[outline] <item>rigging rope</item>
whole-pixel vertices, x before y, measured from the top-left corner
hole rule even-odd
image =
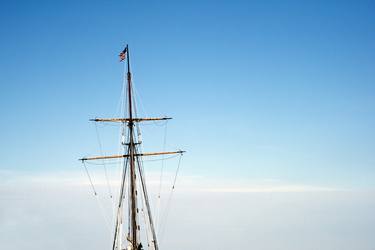
[[[126,184],[127,168],[128,162],[128,158],[124,158],[123,161],[123,165],[121,187],[119,197],[119,203],[117,208],[118,208],[116,215],[115,231],[114,236],[113,245],[113,249],[115,249],[116,242],[120,239],[117,238],[119,228],[122,223],[122,217],[121,219],[122,209],[122,202],[125,196],[127,186]]]
[[[142,207],[141,212],[143,216],[142,215],[145,225],[149,225],[146,217],[147,216],[145,212],[144,212],[146,200],[144,193],[145,192],[141,192],[142,203]],[[148,245],[149,246],[151,241],[150,240],[150,229],[146,226],[146,237]],[[138,157],[137,156],[138,166],[140,168],[142,168],[143,167],[141,163],[138,161],[140,161]],[[139,190],[142,190],[141,184],[139,181],[138,184]],[[138,172],[140,176],[140,178],[144,178],[141,175],[143,174],[141,173],[138,168]]]
[[[144,174],[142,157],[137,157],[136,160],[137,167],[141,182],[138,182],[138,186],[139,190],[142,190],[141,195],[142,207],[141,211],[144,222],[146,226],[145,228],[146,234],[147,245],[150,246],[151,243],[152,245],[152,241],[150,241],[150,238],[153,239],[152,233],[152,229],[147,219],[150,219],[149,214],[144,212],[145,206],[148,212],[150,208],[148,207],[147,198],[145,193],[146,187],[144,187],[145,183],[142,182],[145,180]],[[139,123],[136,123],[136,130],[138,146],[135,147],[135,152],[138,153],[143,151],[143,148],[141,134],[142,136],[140,125]],[[137,105],[134,97],[133,101],[134,100],[133,104],[135,117],[138,117],[137,110]],[[134,92],[134,88],[132,89],[133,93],[133,96],[135,96]]]
[[[96,202],[97,200],[101,213],[101,214],[104,219],[108,230],[111,232],[109,221],[107,217],[105,216],[105,212],[103,207],[98,197],[98,194],[94,186],[93,182],[86,165],[84,161],[82,162],[85,169],[85,171],[89,180],[90,184],[91,187],[94,193],[95,198],[96,196]]]
[[[101,201],[99,200],[99,196],[97,195],[95,196],[99,207],[103,218],[105,221],[107,228],[111,235],[112,231],[108,217],[106,215],[107,213],[105,211]]]
[[[107,168],[105,163],[104,159],[102,160],[105,176],[105,177],[107,185],[109,196],[112,200],[113,195],[112,194],[111,186],[109,181]],[[95,128],[98,142],[101,156],[104,156],[103,151],[103,149],[99,134],[98,129],[96,123],[95,124]]]
[[[140,177],[141,181],[139,182],[138,183],[138,190],[142,190],[141,192],[141,196],[140,196],[142,203],[141,201],[142,206],[141,211],[144,222],[146,226],[145,228],[147,244],[149,247],[151,242],[150,237],[152,240],[151,224],[150,226],[148,222],[149,216],[145,212],[145,206],[147,211],[148,211],[147,201],[147,197],[145,197],[143,185],[142,180],[144,180],[143,169],[143,163],[141,157],[137,157],[136,159],[136,163],[138,167],[136,170],[136,172],[138,168],[138,173]],[[143,151],[142,136],[140,125],[140,123],[135,123],[136,129],[135,131],[137,136],[137,141],[139,144],[135,148],[135,152],[141,152]],[[138,117],[137,109],[137,105],[136,98],[134,98],[133,101],[134,113],[135,117]],[[132,92],[133,96],[136,96],[135,91],[133,85]]]
[[[90,184],[95,196],[97,195],[97,194],[96,190],[94,186],[91,178],[86,165],[84,161],[82,161],[84,167],[89,180]]]
[[[180,167],[181,163],[182,155],[181,153],[179,160],[177,169],[175,175],[173,184],[172,189],[173,190],[174,190],[176,182]]]
[[[124,64],[123,74],[122,81],[122,87],[120,97],[117,103],[117,106],[116,111],[114,115],[115,116],[119,114],[120,114],[121,117],[124,112],[125,107],[124,102],[126,103],[127,98],[126,93],[126,88],[127,84],[126,79],[126,64]]]
[[[162,160],[160,174],[159,185],[159,189],[157,199],[157,203],[155,216],[156,216],[155,220],[155,224],[158,225],[160,223],[159,220],[161,218],[159,218],[161,202],[161,192],[162,188],[163,176],[165,162],[165,158],[163,155]],[[163,146],[163,150],[164,152],[166,147],[167,129],[167,124],[166,122],[164,132]]]
[[[145,203],[147,209],[147,213],[148,223],[145,224],[149,226],[149,231],[146,231],[146,234],[150,233],[151,237],[151,242],[149,241],[154,247],[154,249],[156,249],[158,244],[157,245],[157,241],[155,229],[154,225],[155,225],[152,219],[151,209],[149,203],[147,190],[145,177],[144,173],[142,157],[137,157],[137,164],[138,170],[140,177],[140,184],[142,188],[142,196],[144,199],[144,205]],[[150,238],[148,234],[146,238]],[[138,149],[139,148],[136,148],[136,153]]]
[[[143,115],[146,117],[151,117],[147,114],[149,114],[145,108],[141,99],[141,97],[136,88],[137,87],[133,85],[133,88],[132,88],[134,96],[135,97],[134,100],[137,100],[137,105],[138,103],[140,104],[139,106]],[[152,121],[149,123],[142,123],[142,126],[157,125],[155,126],[161,127],[165,125],[168,121],[169,120],[164,120],[162,121]]]
[[[166,226],[169,213],[171,206],[172,197],[174,192],[177,179],[181,164],[182,158],[182,154],[181,154],[179,159],[178,164],[174,178],[173,184],[169,195],[164,216],[162,221],[164,221],[164,225],[160,224],[161,233],[160,236],[160,243],[161,243],[163,239]]]

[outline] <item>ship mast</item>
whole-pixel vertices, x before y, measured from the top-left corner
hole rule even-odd
[[[80,159],[82,162],[94,160],[119,159],[124,159],[118,205],[117,210],[113,243],[112,250],[125,250],[122,246],[122,234],[121,229],[123,225],[123,203],[125,196],[126,185],[129,185],[128,194],[129,203],[128,207],[129,211],[129,229],[127,237],[128,247],[125,249],[136,250],[142,250],[142,246],[140,236],[140,227],[138,221],[138,214],[139,210],[137,205],[138,201],[137,179],[139,179],[142,194],[146,208],[146,214],[151,233],[151,245],[146,244],[154,250],[159,250],[149,202],[145,178],[141,164],[142,157],[175,154],[183,154],[185,151],[150,152],[143,153],[138,146],[141,142],[135,140],[135,123],[141,122],[169,120],[169,117],[153,118],[144,118],[134,117],[135,115],[133,104],[134,104],[132,88],[132,77],[130,67],[130,54],[128,44],[121,53],[120,56],[122,62],[126,57],[127,67],[127,77],[126,88],[124,88],[124,98],[126,95],[128,100],[127,107],[128,117],[120,118],[96,118],[90,120],[96,122],[109,122],[122,123],[123,127],[123,137],[127,125],[128,133],[128,139],[127,143],[123,143],[124,149],[123,154],[119,155],[101,156],[85,157]],[[137,178],[137,170],[139,174],[139,178]],[[127,176],[129,176],[129,180],[127,184]]]
[[[135,159],[135,152],[134,133],[133,110],[132,103],[133,105],[132,94],[132,88],[130,66],[130,55],[128,45],[126,46],[127,54],[127,81],[128,103],[128,108],[129,120],[128,124],[129,132],[129,155],[130,177],[130,201],[131,206],[130,211],[130,228],[131,240],[133,248],[136,249],[138,246],[138,236],[137,231],[138,227],[137,222],[137,195],[136,182]]]

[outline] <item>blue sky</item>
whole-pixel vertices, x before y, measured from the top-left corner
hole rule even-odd
[[[116,112],[122,80],[123,65],[118,62],[117,55],[125,43],[130,43],[134,81],[148,115],[169,115],[175,118],[168,126],[168,145],[188,150],[184,162],[184,174],[215,178],[246,179],[271,179],[303,184],[351,188],[374,187],[375,183],[375,83],[375,16],[375,4],[370,1],[90,1],[1,1],[0,6],[0,59],[1,169],[8,171],[69,171],[80,166],[76,159],[88,153],[95,153],[97,147],[95,127],[86,120],[96,116],[113,116]],[[154,141],[146,149],[150,151],[157,146],[157,138],[151,130],[149,138]],[[112,139],[111,134],[117,130],[103,131],[103,136]]]

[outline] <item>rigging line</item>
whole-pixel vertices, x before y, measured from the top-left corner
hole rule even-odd
[[[142,135],[140,127],[140,124],[138,123],[135,124],[136,126],[137,142],[140,143],[142,143]],[[137,105],[135,98],[133,100],[134,113],[135,117],[138,117],[137,108],[138,108]],[[135,95],[134,92],[134,88],[132,88],[133,96]]]
[[[95,196],[97,195],[97,193],[92,181],[92,180],[86,165],[84,161],[82,161],[84,167],[89,180],[90,184]]]
[[[122,187],[122,182],[126,181],[127,169],[127,158],[126,160],[125,158],[112,163],[110,164],[116,164],[118,167],[118,174],[124,177],[122,179],[120,182],[120,188],[118,193],[119,197],[119,204],[115,204],[115,201],[113,204],[113,215],[117,215],[112,217],[114,218],[113,219],[115,224],[114,232],[113,247],[117,247],[115,248],[120,250],[119,245],[121,245],[121,235],[119,235],[122,231],[121,224],[123,223],[121,217],[123,213],[123,210],[122,205],[119,209],[118,205],[119,205],[121,201],[127,193],[127,186],[125,182],[123,185],[126,187]],[[128,137],[128,135],[126,135],[126,124],[121,122],[119,130],[120,137],[119,138],[119,146],[118,150],[119,154],[123,154],[127,153],[125,145],[121,142],[128,140],[127,139],[123,139],[123,137]],[[125,189],[121,195],[121,191],[125,188]]]
[[[157,199],[157,203],[155,216],[156,216],[155,220],[155,224],[157,225],[160,224],[159,219],[160,215],[159,217],[161,202],[161,194],[163,178],[163,174],[165,162],[165,158],[163,155],[162,159],[160,176],[159,183],[159,189]],[[163,150],[164,152],[166,147],[167,129],[167,124],[165,124],[164,134],[163,145]]]
[[[141,96],[140,95],[137,90],[135,85],[133,85],[132,92],[135,98],[133,99],[135,100],[139,100],[136,102],[140,104],[141,113],[142,111],[143,113],[145,116],[146,117],[148,117],[147,113],[142,102]]]
[[[126,130],[127,124],[124,122],[121,123],[120,132],[119,145],[118,152],[125,154],[126,153],[126,149],[125,145],[126,145],[125,143],[129,141],[130,135],[131,134],[127,133],[127,128]],[[125,162],[120,160],[120,166],[121,168],[121,163]]]
[[[127,210],[128,214],[127,219],[128,217],[127,226],[128,224],[127,231],[126,242],[129,242],[129,239],[131,231],[131,209],[130,211],[131,205],[131,201],[132,200],[128,199],[127,206]],[[130,131],[129,133],[127,129],[127,125],[124,121],[123,126],[123,134],[127,136],[126,141],[130,143]],[[127,183],[127,185],[125,185],[125,196],[126,194],[129,198],[130,196],[130,187]],[[129,180],[129,184],[131,182],[130,177],[131,179],[131,175],[129,172],[128,176]],[[128,146],[127,151],[128,149],[127,153],[130,154],[130,146]],[[126,110],[124,107],[124,117],[126,113]],[[126,159],[127,165],[129,160],[129,159],[130,158]],[[124,154],[126,151],[126,147],[124,147]],[[127,95],[125,95],[126,99],[127,101]],[[123,161],[125,162],[125,158]],[[126,100],[125,105],[127,102]]]
[[[111,231],[108,219],[105,215],[104,209],[100,201],[99,201],[97,193],[88,170],[86,165],[84,161],[83,164],[85,171],[88,177],[90,184],[95,196],[99,206],[102,216],[104,219],[106,223],[107,227],[109,229],[110,233]]]
[[[124,194],[124,187],[126,187],[125,183],[126,181],[127,168],[128,162],[128,158],[126,158],[125,160],[124,158],[123,172],[121,184],[121,188],[119,196],[119,202],[118,209],[116,215],[116,221],[114,237],[113,241],[112,250],[116,249],[115,248],[119,226],[119,216],[121,212],[122,207],[122,203]]]
[[[120,98],[119,103],[120,103],[120,107],[116,110],[118,110],[121,118],[122,115],[126,115],[126,109],[127,97],[126,93],[127,87],[127,68],[126,64],[124,64],[123,69],[122,86]]]
[[[140,177],[141,182],[138,182],[138,187],[142,190],[141,194],[142,204],[142,213],[144,221],[146,225],[145,230],[147,242],[147,245],[150,246],[150,244],[154,246],[154,249],[157,249],[157,246],[156,239],[154,239],[154,231],[152,223],[152,219],[151,217],[147,194],[147,190],[145,186],[145,179],[144,175],[143,162],[141,157],[136,157],[136,163],[138,167],[137,169]],[[136,127],[137,139],[139,143],[143,142],[142,141],[141,134],[142,136],[140,125],[139,123],[136,123]],[[136,102],[136,98],[134,98],[133,101],[134,113],[137,118],[137,109],[138,107]],[[140,151],[142,152],[143,145],[139,144],[139,145],[135,147],[135,151],[136,153]],[[133,96],[136,96],[136,92],[133,84],[132,93],[133,91]],[[146,205],[146,209],[147,213],[145,213],[144,209]],[[150,242],[150,238],[152,239]]]
[[[163,239],[168,217],[171,205],[172,198],[175,188],[176,182],[180,169],[182,158],[182,154],[181,154],[179,159],[178,164],[174,178],[173,184],[172,186],[166,207],[165,213],[163,218],[164,224],[165,225],[160,225],[161,229],[160,240],[161,243]]]
[[[122,126],[118,123],[100,123],[96,122],[96,124],[100,124],[100,126],[105,127],[119,127],[120,125],[120,127]]]
[[[126,114],[126,105],[127,97],[126,93],[127,81],[126,82],[127,77],[126,68],[126,64],[123,64],[123,72],[121,90],[119,99],[117,104],[116,113],[118,112],[118,113],[120,117]],[[117,224],[117,217],[118,215],[116,211],[116,205],[114,201],[114,199],[112,203],[113,207],[113,213],[112,211],[113,217],[112,215],[113,223],[115,220]],[[118,163],[118,174],[121,174],[121,169],[124,169],[122,168],[127,166],[121,164],[125,164],[125,158],[124,161],[120,161],[116,162],[116,166]],[[119,129],[121,135],[123,131],[127,131],[124,129],[125,124],[120,124]],[[122,137],[120,137],[119,141],[119,145],[118,152],[122,152],[123,150],[121,145]],[[116,127],[119,125],[117,124],[103,123],[102,126],[109,126]],[[117,227],[116,225],[115,232],[117,231]],[[92,164],[95,165],[97,164]]]
[[[124,64],[123,74],[122,81],[122,85],[120,98],[119,98],[116,110],[117,112],[115,113],[119,114],[118,113],[122,114],[124,106],[124,92],[125,92],[124,88],[126,88],[126,64]]]
[[[146,201],[145,200],[144,194],[142,191],[141,193],[142,207],[141,212],[143,219],[144,222],[146,226],[145,228],[146,233],[146,237],[148,245],[149,247],[150,241],[150,236],[149,227],[147,227],[148,224],[146,216],[147,216],[144,210],[145,210],[145,205]],[[138,186],[139,190],[142,190],[141,184],[142,183],[138,182]],[[141,175],[142,173],[138,170],[139,175],[142,179]],[[138,168],[140,164],[139,162],[138,162]],[[137,158],[137,162],[138,160],[139,161],[139,158]]]
[[[166,125],[165,124],[169,122],[168,120],[163,120],[159,121],[152,121],[145,123],[139,123],[139,125],[143,127],[152,126],[162,127]]]
[[[147,110],[146,110],[144,105],[143,104],[141,96],[137,90],[136,86],[134,84],[132,90],[135,97],[134,100],[138,100],[139,106],[141,110],[141,113],[142,111],[144,116],[145,114],[145,117],[149,117]],[[165,125],[168,121],[169,120],[164,121],[152,121],[149,123],[144,123],[139,125],[146,126],[151,125],[155,125],[159,127],[161,127]]]
[[[130,212],[131,208],[130,210],[131,206],[131,201],[132,200],[128,199],[128,205],[127,203],[128,209],[127,208],[128,214],[128,223],[127,221],[128,227],[128,236],[130,236],[131,230],[131,210]],[[127,186],[126,191],[129,198],[130,196],[130,188],[128,187]],[[131,178],[129,174],[129,179]],[[129,181],[130,183],[130,180]]]
[[[130,135],[127,131],[127,124],[124,122],[122,122],[120,127],[119,130],[120,135],[118,152],[120,152],[124,154],[129,150],[125,145],[127,145],[125,143],[129,141]],[[120,113],[120,117],[122,116],[126,117],[126,113],[127,111],[126,107],[127,101],[127,93],[126,95],[127,89],[127,74],[126,72],[127,68],[126,64],[124,64],[123,77],[122,96],[122,100]],[[119,172],[122,169],[126,168],[127,163],[127,159],[123,159],[123,160],[118,161],[119,165]],[[125,186],[125,190],[126,192],[126,188]]]
[[[143,160],[145,162],[151,162],[160,161],[172,159],[178,157],[178,155],[174,155],[172,156],[171,156],[164,158],[157,159]]]
[[[109,181],[107,168],[104,160],[102,160],[103,164],[103,165],[105,176],[106,181],[108,189],[109,197],[112,199],[113,196],[111,186]],[[98,129],[96,123],[95,124],[95,128],[98,142],[100,151],[100,153],[103,157],[104,156],[103,151],[103,149],[99,134]]]
[[[137,160],[138,171],[140,174],[140,178],[142,189],[142,191],[144,195],[145,201],[144,199],[147,209],[147,213],[149,221],[149,225],[151,233],[152,233],[152,241],[151,241],[154,247],[154,250],[158,250],[159,249],[157,239],[154,225],[152,217],[151,210],[148,198],[148,194],[147,189],[146,182],[143,169],[143,165],[142,158],[138,156],[136,162]]]
[[[179,160],[177,169],[175,175],[173,184],[172,189],[173,191],[175,188],[175,186],[176,182],[180,167],[181,163],[182,155],[181,153]]]
[[[95,196],[99,207],[103,218],[104,218],[105,222],[105,223],[110,234],[112,233],[112,232],[109,220],[107,216],[102,203],[99,199],[99,196],[97,195]]]
[[[121,135],[119,147],[119,152],[123,153],[124,154],[129,154],[129,149],[130,151],[129,145],[127,148],[124,143],[130,141],[130,133],[127,133],[127,125],[124,121],[121,125],[120,131]],[[129,187],[130,186],[125,183],[124,182],[124,187],[125,189],[122,196],[122,199],[124,199],[126,195],[130,196],[129,191]],[[125,159],[125,158],[119,161],[120,165],[127,166],[129,158]],[[128,228],[128,232],[130,232],[130,209],[128,209],[128,223],[127,221]],[[126,172],[124,178],[125,182],[127,178],[131,178],[129,173],[129,177],[127,177],[126,176]],[[127,207],[130,208],[130,198],[128,201]],[[124,107],[124,113],[126,113],[126,109]],[[124,212],[122,208],[122,213]],[[125,139],[123,138],[126,137]]]
[[[146,116],[144,117],[149,117],[148,113],[144,106],[142,100],[141,102],[141,97],[136,88],[133,85],[133,88],[134,94],[140,104],[141,111],[143,111],[143,114]],[[155,125],[159,127],[165,126],[163,125],[169,121],[167,120],[165,121],[151,121],[148,125],[147,123],[141,124],[144,126],[151,125]]]
[[[155,237],[154,229],[152,223],[152,218],[150,212],[150,208],[147,195],[147,189],[145,185],[145,179],[143,166],[143,162],[141,157],[136,157],[136,163],[138,167],[137,169],[141,180],[138,184],[138,185],[141,191],[142,190],[141,194],[142,204],[142,213],[144,221],[146,225],[145,230],[146,235],[147,243],[148,246],[153,245],[154,249],[158,249],[157,246],[157,241]],[[141,136],[141,129],[139,123],[136,123],[136,130],[138,138],[137,139],[139,143],[143,142],[142,141]],[[142,152],[143,145],[139,144],[139,145],[135,147],[135,151],[136,153],[140,151]],[[134,102],[133,104],[134,108],[134,112],[137,118],[137,106],[134,97]],[[147,213],[145,213],[144,209],[146,205],[146,209]],[[134,92],[134,87],[133,90],[133,95],[135,95]]]

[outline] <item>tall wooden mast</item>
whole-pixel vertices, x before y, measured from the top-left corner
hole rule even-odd
[[[126,184],[128,184],[129,214],[128,232],[127,239],[130,248],[125,248],[134,250],[143,249],[141,246],[140,227],[138,221],[138,204],[137,179],[140,181],[140,191],[143,196],[144,202],[146,206],[146,212],[152,236],[149,246],[154,250],[159,250],[158,242],[157,240],[149,202],[145,178],[141,165],[142,157],[163,155],[176,154],[183,154],[185,151],[150,152],[143,153],[138,146],[141,142],[135,140],[135,123],[142,122],[167,120],[172,119],[168,117],[156,118],[142,118],[136,117],[135,107],[133,107],[134,102],[132,88],[132,77],[130,67],[130,54],[128,44],[126,48],[121,52],[120,57],[122,62],[126,56],[127,68],[127,77],[126,88],[124,88],[124,97],[127,96],[128,102],[127,104],[128,108],[127,112],[128,117],[112,118],[96,118],[90,120],[96,122],[119,122],[123,124],[123,136],[127,126],[128,132],[128,139],[127,143],[123,143],[124,151],[122,155],[117,155],[85,157],[80,159],[82,162],[96,160],[116,159],[123,158],[124,162],[119,199],[112,250],[123,250],[122,245],[122,235],[121,230],[123,222],[123,203],[125,196],[125,190]],[[137,169],[139,174],[139,179],[137,176]],[[124,106],[124,113],[127,111]]]
[[[129,141],[129,155],[130,177],[130,198],[131,202],[130,215],[130,227],[131,241],[134,250],[138,247],[138,240],[137,227],[138,229],[137,220],[137,195],[136,182],[135,159],[135,152],[134,133],[133,110],[132,87],[130,67],[130,55],[128,45],[127,46],[127,81],[128,103],[128,108],[129,120],[128,124],[130,140]]]

